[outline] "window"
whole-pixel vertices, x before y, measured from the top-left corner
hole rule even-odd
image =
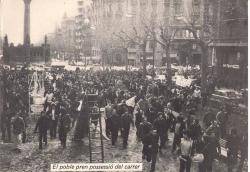
[[[83,8],[78,8],[78,12],[81,13],[83,12]]]
[[[136,48],[136,44],[133,42],[132,41],[129,45],[130,48]]]
[[[174,11],[175,15],[181,15],[181,1],[179,0],[174,0]]]
[[[109,4],[107,14],[108,17],[112,17],[113,16],[112,5],[113,4]]]
[[[200,15],[200,6],[198,5],[194,5],[194,13],[195,17],[196,15]]]
[[[78,5],[81,6],[83,5],[83,1],[81,0],[82,1],[78,1]]]
[[[143,6],[147,6],[148,2],[148,0],[140,0],[140,5]]]
[[[123,12],[122,5],[120,2],[118,5],[118,8],[116,12],[116,18],[121,18],[123,16]]]
[[[152,6],[156,6],[157,4],[157,0],[152,0],[151,3]]]
[[[150,41],[149,44],[149,48],[152,49],[154,48],[154,41]]]
[[[193,0],[193,4],[195,5],[199,5],[200,4],[200,0]]]
[[[208,23],[211,23],[213,18],[213,9],[211,4],[209,4],[208,9],[208,13],[207,17]]]
[[[131,5],[133,6],[137,6],[137,0],[131,0]]]
[[[164,2],[164,5],[169,5],[170,1],[171,0],[164,0],[163,4]]]

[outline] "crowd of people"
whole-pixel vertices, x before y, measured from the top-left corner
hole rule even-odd
[[[20,70],[15,69],[11,70],[9,68],[5,68],[5,69],[1,67],[0,71],[1,85],[1,92],[3,104],[3,110],[1,116],[1,122],[2,140],[5,142],[9,142],[13,141],[16,146],[20,142],[25,143],[26,139],[26,131],[28,116],[29,104],[28,87],[28,71],[23,68]],[[22,139],[21,137],[22,134]]]
[[[227,138],[227,145],[228,171],[232,171],[235,166],[235,161],[238,157],[238,152],[240,151],[241,158],[238,170],[241,170],[245,159],[247,158],[246,152],[247,146],[239,146],[238,142],[241,140],[241,145],[247,145],[247,135],[240,137],[236,129],[232,129],[232,131],[229,135],[225,129],[229,113],[225,106],[216,114],[206,113],[203,123],[200,120],[202,106],[206,105],[207,96],[202,95],[199,86],[193,85],[183,88],[173,84],[152,80],[145,79],[143,73],[132,71],[82,71],[78,69],[75,71],[57,70],[46,72],[45,77],[44,107],[33,131],[39,133],[39,149],[43,149],[43,141],[47,146],[47,132],[49,131],[50,139],[55,139],[58,135],[64,149],[66,147],[67,135],[70,130],[74,130],[74,135],[73,140],[79,141],[88,135],[90,113],[87,97],[88,94],[98,94],[97,107],[105,107],[105,121],[106,129],[105,133],[111,140],[111,145],[116,146],[119,133],[121,133],[123,141],[123,149],[127,148],[131,130],[131,125],[135,126],[137,140],[142,143],[142,158],[151,163],[151,171],[155,171],[156,162],[158,153],[166,148],[166,143],[170,141],[169,136],[172,132],[174,136],[172,146],[172,152],[174,156],[179,156],[180,162],[180,171],[190,171],[192,161],[195,156],[199,162],[199,171],[203,172],[212,171],[213,160],[217,158],[220,152],[220,148],[219,138]],[[26,120],[25,120],[28,109],[28,101],[27,94],[28,86],[27,71],[19,72],[3,70],[4,86],[4,91],[6,95],[4,115],[2,115],[2,132],[3,140],[6,140],[5,133],[6,130],[9,142],[10,138],[11,125],[13,125],[13,133],[19,137],[21,134],[25,135]],[[16,126],[14,121],[18,121]]]

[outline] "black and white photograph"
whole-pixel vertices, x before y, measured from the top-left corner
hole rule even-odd
[[[75,172],[79,171],[150,172],[248,172],[248,166],[248,0],[0,0],[0,172]]]

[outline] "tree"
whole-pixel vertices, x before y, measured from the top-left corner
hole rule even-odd
[[[209,23],[206,18],[208,14],[207,11],[208,11],[207,7],[208,8],[206,0],[205,0],[204,4],[204,8],[205,7],[203,12],[204,16],[204,20],[201,24],[200,16],[203,16],[198,13],[197,7],[198,7],[199,10],[199,6],[197,6],[196,5],[189,1],[185,1],[184,8],[184,16],[177,18],[181,21],[183,21],[184,25],[181,29],[184,30],[188,31],[192,34],[193,38],[193,42],[200,47],[202,55],[201,60],[201,90],[203,94],[206,93],[207,82],[208,64],[208,60],[209,44],[213,41],[216,32],[214,31],[215,25],[214,23]]]
[[[188,41],[187,43],[182,44],[178,46],[178,54],[180,58],[180,64],[183,65],[187,65],[190,61],[189,62],[190,56],[192,53],[193,43],[192,41]]]
[[[139,47],[141,51],[142,55],[143,65],[143,75],[146,76],[147,72],[146,66],[147,64],[146,53],[146,49],[147,43],[149,39],[150,33],[145,28],[139,31],[140,30],[135,27],[133,27],[131,31],[126,32],[123,30],[120,31],[119,34],[115,34],[120,36],[119,37],[125,42],[128,43],[133,43]],[[127,43],[126,45],[128,45]]]
[[[167,69],[167,81],[171,87],[172,79],[171,63],[170,52],[170,47],[174,39],[176,31],[178,30],[174,29],[171,29],[168,25],[164,24],[153,24],[153,25],[149,23],[143,22],[143,25],[155,42],[156,42],[161,45],[164,50],[166,55]]]
[[[126,70],[128,70],[128,48],[131,42],[128,40],[127,40],[120,35],[115,33],[114,31],[113,35],[120,39],[122,42],[126,52]]]

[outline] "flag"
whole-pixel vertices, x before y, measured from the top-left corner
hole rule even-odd
[[[135,96],[131,98],[126,101],[126,105],[132,107],[136,106],[135,105],[135,100],[136,96]]]

